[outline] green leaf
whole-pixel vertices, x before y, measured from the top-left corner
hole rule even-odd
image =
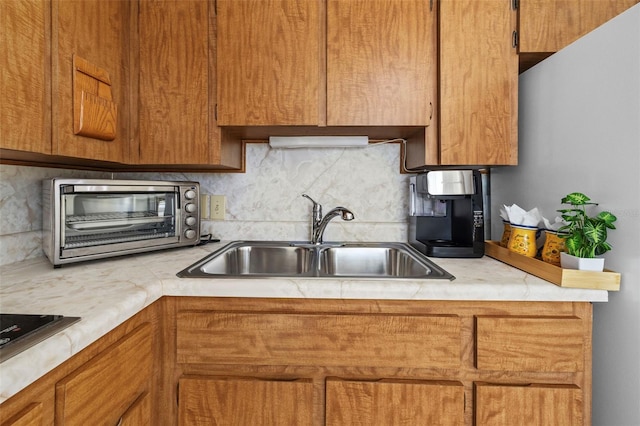
[[[591,199],[584,194],[578,192],[574,192],[569,194],[560,201],[564,204],[579,205],[591,204],[593,203],[588,203]]]
[[[602,220],[600,221],[604,222],[605,226],[610,229],[616,229],[614,225],[613,224],[617,219],[617,217],[611,213],[607,211],[603,211],[598,214],[597,219]]]

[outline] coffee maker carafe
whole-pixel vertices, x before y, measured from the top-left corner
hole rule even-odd
[[[446,170],[426,172],[410,178],[409,244],[428,256],[435,257],[475,258],[484,256],[484,224],[482,184],[480,172],[476,170]]]

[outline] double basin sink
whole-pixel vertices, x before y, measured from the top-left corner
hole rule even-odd
[[[397,279],[441,279],[454,280],[453,276],[432,262],[421,253],[405,243],[328,243],[316,244],[280,241],[236,241],[221,248],[178,273],[179,278],[239,278],[283,277],[300,278],[314,277],[321,278],[354,278],[369,279],[374,278]]]

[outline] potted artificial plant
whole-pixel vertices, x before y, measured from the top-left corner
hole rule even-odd
[[[607,241],[607,229],[615,229],[613,223],[618,219],[613,214],[607,211],[600,212],[597,216],[589,216],[586,211],[586,206],[595,204],[585,194],[574,192],[561,199],[562,204],[569,204],[571,208],[558,210],[567,224],[559,229],[559,233],[565,240],[565,252],[561,253],[561,264],[562,268],[602,271],[604,267],[604,258],[597,257],[612,249],[611,245]]]

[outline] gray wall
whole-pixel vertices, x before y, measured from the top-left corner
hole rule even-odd
[[[554,218],[563,196],[574,191],[582,192],[601,204],[595,210],[609,210],[618,217],[617,228],[609,234],[613,250],[605,255],[605,267],[622,273],[621,291],[609,293],[609,302],[594,304],[593,370],[593,424],[605,426],[640,426],[640,4],[629,10],[521,75],[520,80],[519,167],[492,169],[492,215],[497,219],[498,205],[515,203],[528,209],[538,206],[545,217]],[[501,224],[495,219],[492,225],[494,238],[501,236]]]

